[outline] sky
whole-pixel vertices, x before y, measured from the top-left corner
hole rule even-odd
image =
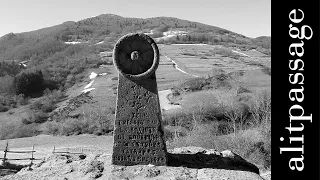
[[[122,0],[27,0],[0,0],[0,37],[11,32],[16,33],[31,31],[60,24],[66,21],[76,21],[104,14],[114,14],[125,17],[146,18],[163,16],[170,17],[175,17],[181,19],[198,22],[223,28],[252,38],[260,36],[271,36],[271,0],[191,0],[130,0],[126,1]]]

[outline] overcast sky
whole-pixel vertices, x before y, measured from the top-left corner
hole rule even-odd
[[[130,0],[126,1],[122,0],[0,0],[0,37],[11,32],[16,33],[29,31],[60,24],[66,21],[77,21],[102,14],[114,14],[126,17],[146,18],[162,16],[173,17],[202,23],[217,26],[249,37],[266,36],[271,36],[271,0],[178,0]]]

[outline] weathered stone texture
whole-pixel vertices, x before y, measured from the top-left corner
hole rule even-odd
[[[163,137],[164,133],[161,127],[161,115],[155,72],[153,71],[146,76],[137,78],[130,78],[131,76],[123,73],[129,73],[130,71],[126,69],[125,71],[119,71],[119,78],[116,111],[116,115],[114,135],[114,145],[113,150],[112,163],[116,165],[125,165],[125,166],[142,164],[165,165],[167,164],[167,156],[165,143]],[[120,69],[124,66],[126,67],[125,63],[132,61],[130,58],[131,50],[139,53],[139,48],[135,48],[135,46],[139,47],[137,43],[133,48],[128,50],[128,46],[122,42],[117,43],[121,45],[115,47],[117,48],[126,47],[126,49],[120,52],[126,51],[127,55],[117,56],[114,58],[120,58],[117,68]],[[153,41],[147,42],[142,42],[144,50],[147,43],[154,43],[152,47],[150,46],[149,50],[155,47],[157,48]],[[131,39],[133,41],[138,39],[140,41],[144,40],[145,36],[141,37],[136,35],[135,38]],[[134,61],[141,61],[137,55],[134,55]],[[150,55],[149,58],[158,57],[158,53],[157,55]],[[131,67],[139,69],[139,67],[132,65]],[[152,68],[158,68],[155,64]],[[129,41],[125,43],[136,43]],[[150,58],[147,64],[150,64]],[[146,71],[149,69],[142,68]],[[131,38],[123,38],[123,40]]]

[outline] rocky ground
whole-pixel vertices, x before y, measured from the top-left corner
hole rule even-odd
[[[141,180],[145,179],[152,180],[166,180],[171,179],[180,180],[184,179],[193,180],[204,180],[208,179],[223,180],[229,179],[232,180],[257,180],[270,179],[270,174],[262,175],[266,177],[260,176],[258,168],[252,164],[247,162],[239,156],[228,150],[220,152],[213,150],[208,150],[196,147],[184,147],[168,150],[168,166],[139,165],[137,166],[119,166],[111,165],[111,155],[94,153],[86,154],[57,154],[49,155],[39,162],[31,166],[31,168],[27,167],[15,174],[5,176],[0,179],[5,180],[45,180],[49,179],[56,180],[87,180],[91,179],[130,180]]]

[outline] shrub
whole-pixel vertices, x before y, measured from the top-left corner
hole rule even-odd
[[[0,112],[5,112],[9,110],[9,108],[5,106],[4,107],[1,103],[0,105]]]
[[[21,119],[22,124],[26,124],[25,125],[33,123],[27,118],[25,117]]]
[[[75,119],[69,118],[70,119],[66,119],[62,125],[62,127],[60,133],[62,135],[76,135],[84,133],[87,133],[89,125],[89,123],[87,121]]]
[[[195,78],[191,79],[185,82],[180,85],[181,89],[184,89],[186,91],[197,91],[202,90],[203,87],[208,84],[205,78]]]
[[[85,45],[80,44],[77,44],[70,46],[65,49],[64,52],[65,56],[72,56],[79,53],[85,49]]]
[[[180,94],[179,90],[178,89],[174,87],[172,90],[172,95],[175,96],[179,96]]]
[[[50,101],[47,101],[42,105],[41,110],[46,113],[51,112],[55,109],[54,101],[52,100],[48,100]]]
[[[43,124],[43,131],[47,134],[74,135],[87,133],[90,134],[101,135],[106,134],[113,131],[114,114],[114,110],[113,108],[105,110],[103,109],[98,109],[101,107],[93,107],[89,106],[89,107],[84,108],[80,116],[70,118],[70,116],[62,119],[58,122],[54,121],[47,122]]]
[[[22,94],[17,95],[15,96],[15,100],[18,105],[27,105],[29,101],[28,98],[27,98]]]
[[[8,139],[8,136],[13,133],[16,129],[17,128],[17,124],[13,123],[9,123],[3,122],[5,123],[1,123],[0,126],[0,140],[7,139]]]
[[[237,89],[237,94],[248,93],[252,92],[251,91],[241,86]]]
[[[111,65],[114,63],[112,61],[108,60],[101,60],[101,59],[96,63],[96,67],[98,67],[102,65]]]
[[[55,102],[61,101],[60,100],[64,97],[65,97],[63,92],[59,89],[60,90],[56,90],[52,91],[51,95],[51,99]]]
[[[46,119],[48,118],[46,114],[42,112],[36,112],[38,113],[34,113],[32,117],[32,122],[37,123],[42,123],[48,120]]]
[[[212,89],[224,89],[229,90],[233,87],[232,86],[229,80],[230,80],[229,76],[223,73],[219,73],[219,74],[214,75],[208,78],[209,84],[209,88]]]
[[[16,105],[16,103],[13,97],[9,95],[0,95],[0,104],[4,105],[2,106],[12,107]]]
[[[79,73],[83,72],[84,68],[85,67],[79,66],[77,67],[76,67],[71,70],[71,74],[76,75],[77,74],[81,74]]]
[[[19,125],[15,131],[7,137],[9,137],[11,139],[17,138],[30,137],[38,135],[40,132],[38,130],[38,126],[34,124],[29,124],[27,125]]]
[[[30,96],[34,94],[34,93],[41,92],[44,90],[44,82],[42,72],[38,70],[39,71],[31,72],[22,72],[15,76],[14,81],[15,90],[17,95],[19,94],[23,94],[26,96]]]
[[[21,71],[23,67],[21,66],[17,63],[13,61],[9,62],[3,62],[5,61],[1,62],[0,63],[0,77],[10,76],[12,77],[14,76]]]
[[[29,124],[38,123],[42,123],[46,121],[47,121],[48,117],[47,114],[41,111],[37,112],[29,112],[29,115],[25,118],[24,118],[21,120],[23,124]]]
[[[41,109],[43,105],[40,99],[36,100],[32,103],[30,105],[30,109],[35,110],[40,110]]]
[[[0,95],[1,93],[10,94],[14,94],[14,77],[7,75],[3,77],[0,77]]]
[[[29,137],[34,136],[39,134],[38,126],[34,124],[27,124],[29,125],[22,124],[8,123],[10,124],[2,123],[0,126],[0,140],[7,139],[12,139],[16,138]]]
[[[167,25],[161,25],[153,30],[160,32],[164,32],[169,31],[167,30],[171,27]]]
[[[54,89],[58,89],[59,87],[59,82],[56,81],[52,79],[49,79],[45,78],[44,81],[44,87],[50,89],[50,90]]]
[[[216,135],[224,135],[228,134],[233,133],[234,129],[233,128],[232,123],[223,121],[221,121],[217,123],[217,128]]]
[[[173,140],[167,139],[167,148],[172,148],[190,146],[194,146],[201,147],[209,149],[216,149],[217,151],[230,150],[238,154],[245,159],[250,162],[255,164],[261,169],[266,169],[270,168],[271,162],[271,152],[270,143],[271,137],[267,138],[261,138],[263,136],[259,130],[255,129],[244,131],[237,133],[237,136],[229,135],[217,135],[214,129],[215,124],[212,125],[208,124],[200,124],[192,130],[185,136],[173,136]]]
[[[255,95],[253,99],[251,100],[253,101],[249,109],[249,110],[252,115],[255,122],[254,123],[255,125],[259,125],[263,123],[266,124],[270,123],[271,117],[271,96],[270,91],[264,91]]]
[[[78,74],[76,75],[75,76],[75,82],[81,82],[84,77],[85,77],[84,74]]]
[[[50,122],[46,122],[43,127],[42,132],[45,134],[49,134],[56,135],[60,134],[60,132],[62,128],[61,123],[52,121],[48,121]]]
[[[56,90],[50,91],[49,89],[45,89],[43,93],[44,94],[42,98],[40,99],[35,100],[30,106],[30,109],[35,110],[41,110],[46,113],[53,111],[55,108],[55,104],[61,100],[64,96],[63,92],[59,91],[61,90]]]
[[[149,37],[156,38],[163,37],[163,32],[157,31],[153,31],[153,33],[149,35],[151,36]]]
[[[172,140],[176,138],[185,136],[187,135],[189,131],[186,129],[180,126],[172,126],[168,125],[170,126],[165,126],[163,130],[164,130],[164,139],[167,140],[171,141]]]

